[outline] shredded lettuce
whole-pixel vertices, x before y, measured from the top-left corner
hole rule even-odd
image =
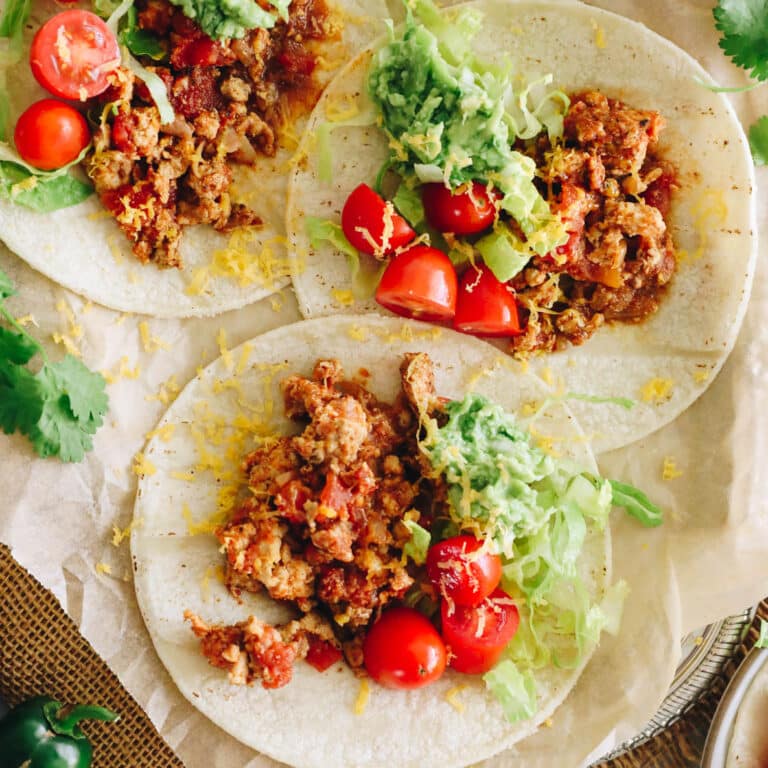
[[[142,66],[130,53],[126,46],[121,45],[122,64],[146,85],[159,112],[162,124],[165,125],[175,122],[175,113],[168,97],[166,85],[158,75]]]
[[[418,565],[425,563],[431,540],[430,532],[425,529],[415,521],[406,519],[403,522],[410,532],[412,536],[403,548],[403,553],[414,561]]]
[[[420,193],[406,184],[401,182],[392,200],[393,205],[415,230],[420,231],[425,223],[425,212]]]
[[[357,298],[367,298],[373,295],[381,275],[380,271],[369,273],[361,269],[360,257],[358,251],[348,240],[339,224],[322,218],[307,216],[305,220],[305,230],[313,248],[317,248],[324,242],[328,242],[346,257],[352,280],[352,293]],[[383,264],[381,270],[387,265]]]
[[[67,165],[53,171],[42,171],[26,163],[11,146],[0,142],[0,197],[40,212],[45,213],[78,204],[89,197],[93,192],[93,188],[87,183],[68,174],[69,170],[81,162],[89,150],[90,145],[84,149],[77,158]]]
[[[617,628],[626,587],[618,584],[603,594],[594,594],[584,576],[594,564],[583,562],[583,550],[589,531],[605,528],[615,493],[612,483],[584,472],[569,461],[552,457],[533,444],[530,435],[519,426],[513,416],[481,396],[472,393],[445,406],[446,422],[440,426],[428,420],[420,447],[435,472],[441,474],[447,483],[451,522],[458,528],[489,540],[502,558],[502,587],[519,604],[520,628],[504,652],[504,660],[483,678],[512,721],[531,716],[535,710],[535,670],[551,665],[566,669],[578,667],[598,641],[601,632]]]
[[[530,718],[537,712],[537,706],[535,681],[530,673],[525,674],[521,673],[513,662],[504,659],[482,677],[488,689],[500,703],[509,721],[516,722]]]
[[[7,38],[9,42],[5,49],[0,51],[0,141],[6,142],[11,132],[11,109],[7,86],[7,70],[22,59],[24,54],[22,37],[24,28],[31,10],[31,0],[8,0],[0,18],[0,37]]]
[[[475,247],[481,255],[485,263],[500,282],[506,282],[514,277],[523,269],[533,255],[525,246],[507,227],[494,231],[483,237],[475,243]]]
[[[546,128],[552,137],[560,134],[568,99],[562,91],[550,88],[551,76],[543,77],[516,91],[511,71],[490,68],[477,61],[470,49],[470,41],[481,25],[475,10],[466,9],[452,22],[428,0],[419,0],[417,7],[418,23],[409,7],[403,35],[395,36],[375,54],[368,80],[368,91],[381,116],[382,127],[389,138],[394,169],[405,179],[426,183],[440,182],[454,188],[471,181],[491,183],[502,193],[501,208],[516,220],[525,236],[527,250],[542,255],[565,243],[568,237],[563,221],[552,213],[534,184],[535,161],[512,148],[516,138],[531,138]],[[502,273],[511,271],[505,264]]]
[[[643,492],[631,485],[614,480],[610,480],[613,504],[618,507],[624,508],[626,512],[647,527],[657,527],[663,523],[663,511],[649,499]]]
[[[138,22],[138,14],[134,5],[128,9],[123,27],[119,33],[119,40],[124,45],[136,56],[146,56],[156,61],[161,61],[167,56],[168,52],[162,41],[154,34],[139,27]]]

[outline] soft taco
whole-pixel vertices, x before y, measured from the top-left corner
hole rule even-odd
[[[384,4],[316,0],[264,3],[170,2],[166,0],[107,2],[64,10],[60,4],[43,0],[28,3],[8,0],[0,30],[5,46],[2,75],[4,144],[0,145],[0,238],[23,259],[60,284],[109,307],[166,316],[211,315],[255,301],[288,284],[284,218],[286,174],[303,125],[322,88],[341,63],[380,33],[367,14],[384,15]]]
[[[563,392],[618,400],[601,406],[574,400],[572,408],[599,451],[622,446],[668,423],[706,389],[732,348],[748,301],[756,253],[752,164],[744,134],[725,96],[707,89],[708,75],[690,56],[636,22],[581,4],[482,1],[439,11],[426,2],[416,3],[405,25],[351,62],[327,89],[312,116],[302,144],[306,158],[293,172],[287,224],[295,256],[293,282],[305,317],[350,311],[393,311],[427,319],[484,337],[505,336],[496,345],[521,358]],[[617,401],[635,400],[631,411]]]
[[[556,399],[547,404],[542,382],[485,344],[415,322],[369,315],[319,319],[277,329],[242,345],[201,372],[170,407],[144,452],[131,541],[138,601],[156,650],[185,698],[225,730],[262,753],[294,766],[449,766],[469,764],[498,752],[532,733],[569,694],[593,653],[599,632],[615,622],[623,588],[611,586],[610,540],[607,523],[612,484],[598,479],[589,449],[572,417]],[[461,674],[450,668],[428,686],[396,691],[364,678],[355,657],[356,626],[374,627],[413,591],[427,545],[440,539],[437,508],[462,509],[462,497],[475,517],[464,521],[497,552],[512,546],[515,558],[503,562],[504,601],[518,609],[520,625],[502,660],[485,674]],[[373,603],[353,598],[350,579],[343,597],[322,597],[333,587],[331,570],[358,576],[356,591],[374,593]],[[516,539],[503,541],[501,518],[524,509]],[[483,510],[483,490],[499,482],[507,499]],[[356,506],[363,482],[390,516],[383,519],[372,501]],[[440,453],[439,472],[431,472],[419,442]],[[469,497],[468,476],[451,474],[460,463],[476,471]],[[349,539],[350,527],[367,531],[372,540]],[[343,650],[347,663],[328,658],[328,646]],[[479,412],[495,414],[484,438]],[[515,367],[514,387],[501,373]],[[368,674],[378,680],[368,661],[368,646],[363,644]],[[434,438],[446,427],[454,430],[442,442]],[[436,598],[451,617],[442,588]],[[473,638],[484,636],[485,628],[477,624]],[[298,533],[311,516],[311,532]],[[521,446],[528,460],[513,457]],[[311,563],[322,565],[306,578]],[[317,581],[316,593],[303,588]]]

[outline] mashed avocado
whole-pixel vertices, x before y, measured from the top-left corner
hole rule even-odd
[[[508,70],[498,70],[478,62],[469,48],[469,41],[480,28],[481,18],[473,8],[462,9],[453,21],[446,20],[428,0],[420,0],[417,7],[418,23],[409,8],[404,30],[376,53],[369,75],[368,90],[382,117],[382,127],[390,139],[393,166],[410,184],[441,182],[454,188],[472,180],[491,183],[504,194],[501,207],[517,221],[526,237],[529,248],[542,256],[568,239],[560,218],[553,215],[533,182],[536,168],[533,160],[512,148],[516,138],[530,139],[545,129],[553,136],[562,131],[562,117],[569,100],[562,92],[550,89],[536,98],[531,94],[549,86],[550,76],[517,91],[513,85],[513,74]]]
[[[287,19],[290,0],[268,0],[277,13],[266,12],[255,0],[169,0],[175,5],[179,6],[187,17],[194,19],[204,32],[213,39],[232,38],[241,38],[248,30],[258,28],[270,28],[274,26],[278,17]]]

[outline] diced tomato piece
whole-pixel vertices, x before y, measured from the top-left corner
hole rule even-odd
[[[668,216],[671,205],[671,200],[673,191],[676,187],[676,180],[674,174],[670,172],[663,172],[659,177],[652,182],[642,196],[645,203],[658,209],[664,218]]]
[[[315,635],[308,634],[309,649],[307,653],[306,660],[310,665],[320,672],[324,672],[330,667],[342,659],[343,653],[329,641],[323,640]]]

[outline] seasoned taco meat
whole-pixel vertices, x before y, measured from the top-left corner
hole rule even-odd
[[[570,240],[545,257],[535,257],[511,283],[528,316],[523,333],[512,340],[513,351],[520,355],[558,349],[568,344],[582,344],[606,321],[638,322],[655,311],[676,267],[673,241],[665,220],[676,181],[674,167],[657,155],[658,140],[665,123],[660,113],[635,109],[595,91],[574,95],[564,123],[564,144],[552,145],[547,138],[539,139],[532,148],[542,190],[551,207],[564,220]]]
[[[227,669],[233,683],[250,683],[259,678],[265,687],[275,687],[289,682],[292,665],[320,642],[343,648],[350,666],[362,666],[361,642],[367,628],[386,604],[403,598],[414,582],[402,552],[410,537],[404,518],[428,524],[434,503],[446,495],[436,480],[423,478],[417,441],[418,413],[425,403],[435,405],[433,369],[428,355],[407,355],[401,371],[404,391],[393,404],[383,403],[360,384],[346,379],[336,360],[318,360],[310,379],[295,374],[282,382],[285,414],[305,425],[298,435],[278,437],[248,455],[243,464],[249,491],[230,518],[216,533],[226,557],[226,583],[232,593],[266,591],[273,599],[291,602],[303,617],[284,626],[271,627],[253,617],[233,627],[209,626],[193,613],[187,616],[202,644],[203,653],[213,665]]]
[[[337,34],[323,0],[291,0],[288,21],[279,20],[274,28],[251,30],[240,40],[211,40],[180,10],[165,0],[137,0],[138,28],[157,37],[165,46],[168,54],[160,63],[141,56],[141,63],[163,81],[176,117],[173,123],[162,126],[159,113],[144,83],[124,66],[112,74],[112,86],[100,98],[103,116],[94,136],[94,149],[86,163],[87,171],[101,199],[126,234],[138,259],[162,267],[181,267],[179,244],[184,227],[205,223],[222,232],[262,223],[256,210],[231,200],[232,163],[251,165],[260,156],[275,156],[281,126],[294,116],[311,108],[320,90],[313,78],[318,43]]]

